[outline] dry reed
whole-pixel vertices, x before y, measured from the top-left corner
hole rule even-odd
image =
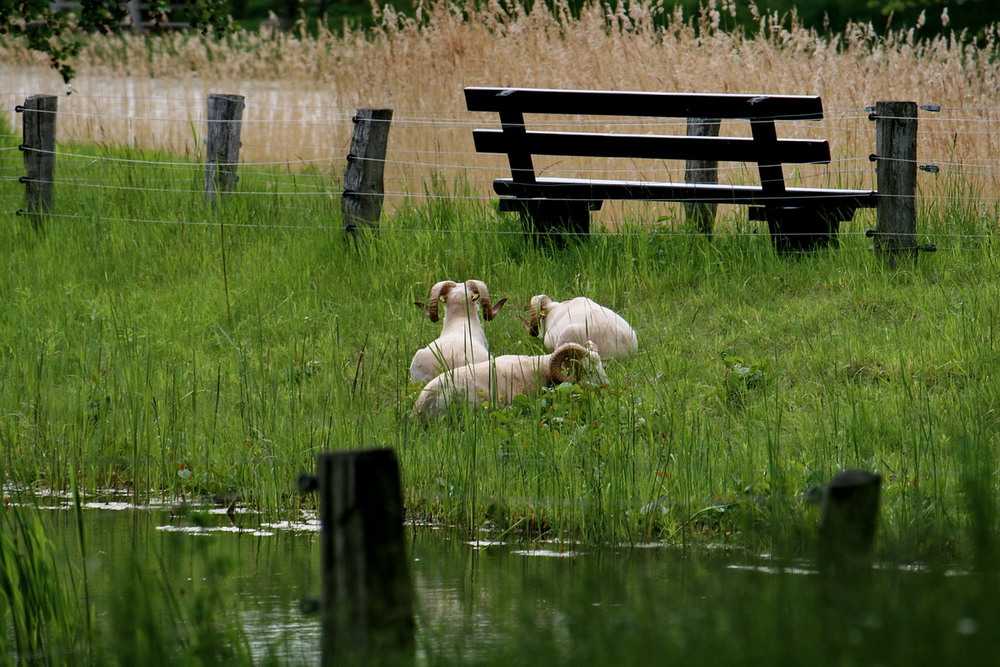
[[[953,34],[918,41],[911,30],[878,36],[870,25],[855,24],[835,37],[824,37],[788,18],[754,10],[758,26],[749,33],[722,29],[732,4],[710,2],[697,17],[671,13],[662,1],[640,0],[612,6],[592,4],[573,19],[563,3],[550,10],[539,2],[530,10],[496,0],[480,6],[436,0],[409,18],[385,9],[375,30],[307,35],[302,31],[243,33],[219,41],[181,33],[152,38],[129,34],[93,38],[79,59],[73,95],[61,100],[60,136],[104,142],[162,146],[196,155],[206,94],[212,92],[244,94],[247,98],[243,159],[248,162],[285,161],[335,174],[341,170],[355,107],[389,107],[397,112],[391,134],[387,190],[421,192],[433,176],[470,180],[477,192],[489,192],[489,180],[504,172],[504,159],[473,154],[471,126],[496,126],[496,119],[464,111],[463,86],[478,85],[741,93],[816,94],[822,96],[829,117],[821,123],[802,123],[782,130],[784,136],[809,136],[830,139],[835,165],[792,175],[810,185],[861,187],[874,183],[868,156],[874,149],[874,128],[864,109],[878,100],[911,100],[943,107],[942,113],[921,115],[920,161],[941,164],[944,172],[958,172],[960,190],[995,199],[1000,188],[995,157],[1000,149],[1000,111],[994,101],[1000,86],[996,28],[979,48]],[[66,91],[43,62],[14,44],[0,44],[0,66],[11,89],[3,93],[8,109],[29,93]],[[955,191],[955,182],[943,174],[929,187]],[[683,132],[660,124],[630,131]],[[580,166],[563,160],[545,168],[576,170]],[[667,165],[668,178],[679,178],[679,165]],[[665,166],[635,165],[639,173]]]

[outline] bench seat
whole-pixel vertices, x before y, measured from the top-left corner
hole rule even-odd
[[[468,110],[498,113],[501,129],[474,129],[472,134],[477,153],[507,154],[511,177],[493,180],[494,191],[500,196],[500,210],[520,213],[531,232],[588,234],[590,212],[600,209],[605,200],[676,202],[707,208],[719,204],[747,205],[749,219],[766,221],[778,250],[798,250],[827,245],[835,240],[841,221],[850,221],[858,208],[877,208],[880,195],[870,190],[789,187],[782,169],[785,164],[830,164],[831,154],[827,140],[778,137],[777,124],[789,121],[815,121],[823,118],[822,102],[818,96],[672,93],[469,87],[465,89]],[[715,169],[719,161],[755,165],[759,181],[755,186],[718,184],[714,173],[709,177],[692,177],[683,182],[542,177],[534,164],[534,156],[638,160],[684,160],[689,174]],[[688,122],[687,136],[589,131],[585,132],[527,128],[525,115],[548,115],[547,119],[532,119],[545,127],[579,122],[582,117],[599,116],[656,119],[685,118]],[[717,136],[720,119],[749,123],[749,135]],[[692,131],[691,122],[703,125],[715,123],[715,133]]]
[[[865,190],[789,187],[781,195],[765,194],[761,187],[752,185],[696,184],[689,183],[540,177],[533,183],[514,182],[512,178],[498,178],[493,181],[494,191],[501,196],[501,210],[514,212],[518,200],[540,199],[590,202],[591,210],[598,210],[604,200],[686,201],[707,203],[778,207],[783,208],[819,208],[853,212],[858,208],[871,208],[876,206],[877,192]]]

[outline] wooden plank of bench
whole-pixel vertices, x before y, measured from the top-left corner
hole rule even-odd
[[[623,181],[596,179],[563,179],[539,178],[534,184],[516,183],[508,178],[494,179],[494,189],[498,195],[519,200],[537,199],[594,202],[609,200],[692,201],[708,203],[767,206],[777,208],[803,206],[814,208],[871,208],[877,206],[877,192],[866,190],[811,188],[788,188],[779,196],[770,195],[759,186],[748,185],[700,184],[665,182]]]
[[[535,155],[652,159],[696,159],[720,161],[745,162],[809,163],[822,164],[831,162],[829,144],[826,140],[795,139],[779,139],[766,145],[753,138],[731,137],[690,137],[686,136],[524,131],[518,141],[502,130],[475,129],[473,135],[476,151],[483,153],[512,154],[525,152]]]
[[[469,87],[464,90],[469,111],[497,112],[514,111],[523,113],[667,117],[704,117],[732,119],[821,120],[824,114],[820,96],[778,95],[701,94],[624,91],[598,91],[487,87]]]

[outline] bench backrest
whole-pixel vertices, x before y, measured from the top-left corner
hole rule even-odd
[[[775,120],[820,120],[823,116],[822,102],[818,96],[777,95],[702,94],[483,87],[469,87],[464,90],[469,111],[496,112],[500,116],[501,130],[475,129],[473,135],[477,152],[507,154],[514,182],[536,183],[532,155],[541,155],[757,162],[763,192],[778,195],[785,191],[781,164],[830,163],[830,150],[826,140],[778,139]],[[527,131],[524,114],[563,114],[631,117],[743,119],[750,121],[751,137],[702,137],[636,134]]]

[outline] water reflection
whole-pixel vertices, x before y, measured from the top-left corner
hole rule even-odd
[[[808,559],[753,555],[740,548],[686,549],[651,545],[598,549],[556,542],[525,545],[448,531],[435,526],[407,526],[416,604],[418,664],[585,664],[652,662],[802,664],[818,660],[842,664],[986,664],[999,640],[997,578],[954,566],[880,564],[860,584],[824,582]],[[91,504],[84,516],[85,560],[92,604],[100,620],[114,624],[129,623],[132,610],[122,613],[123,596],[132,605],[141,597],[154,613],[168,614],[170,606],[215,588],[219,615],[240,622],[255,663],[319,664],[319,619],[302,613],[301,602],[319,591],[319,523],[310,515],[268,522],[255,513],[157,503],[141,509],[114,499]],[[64,511],[73,501],[53,496],[47,518],[50,535],[73,560],[80,553],[75,513]]]

